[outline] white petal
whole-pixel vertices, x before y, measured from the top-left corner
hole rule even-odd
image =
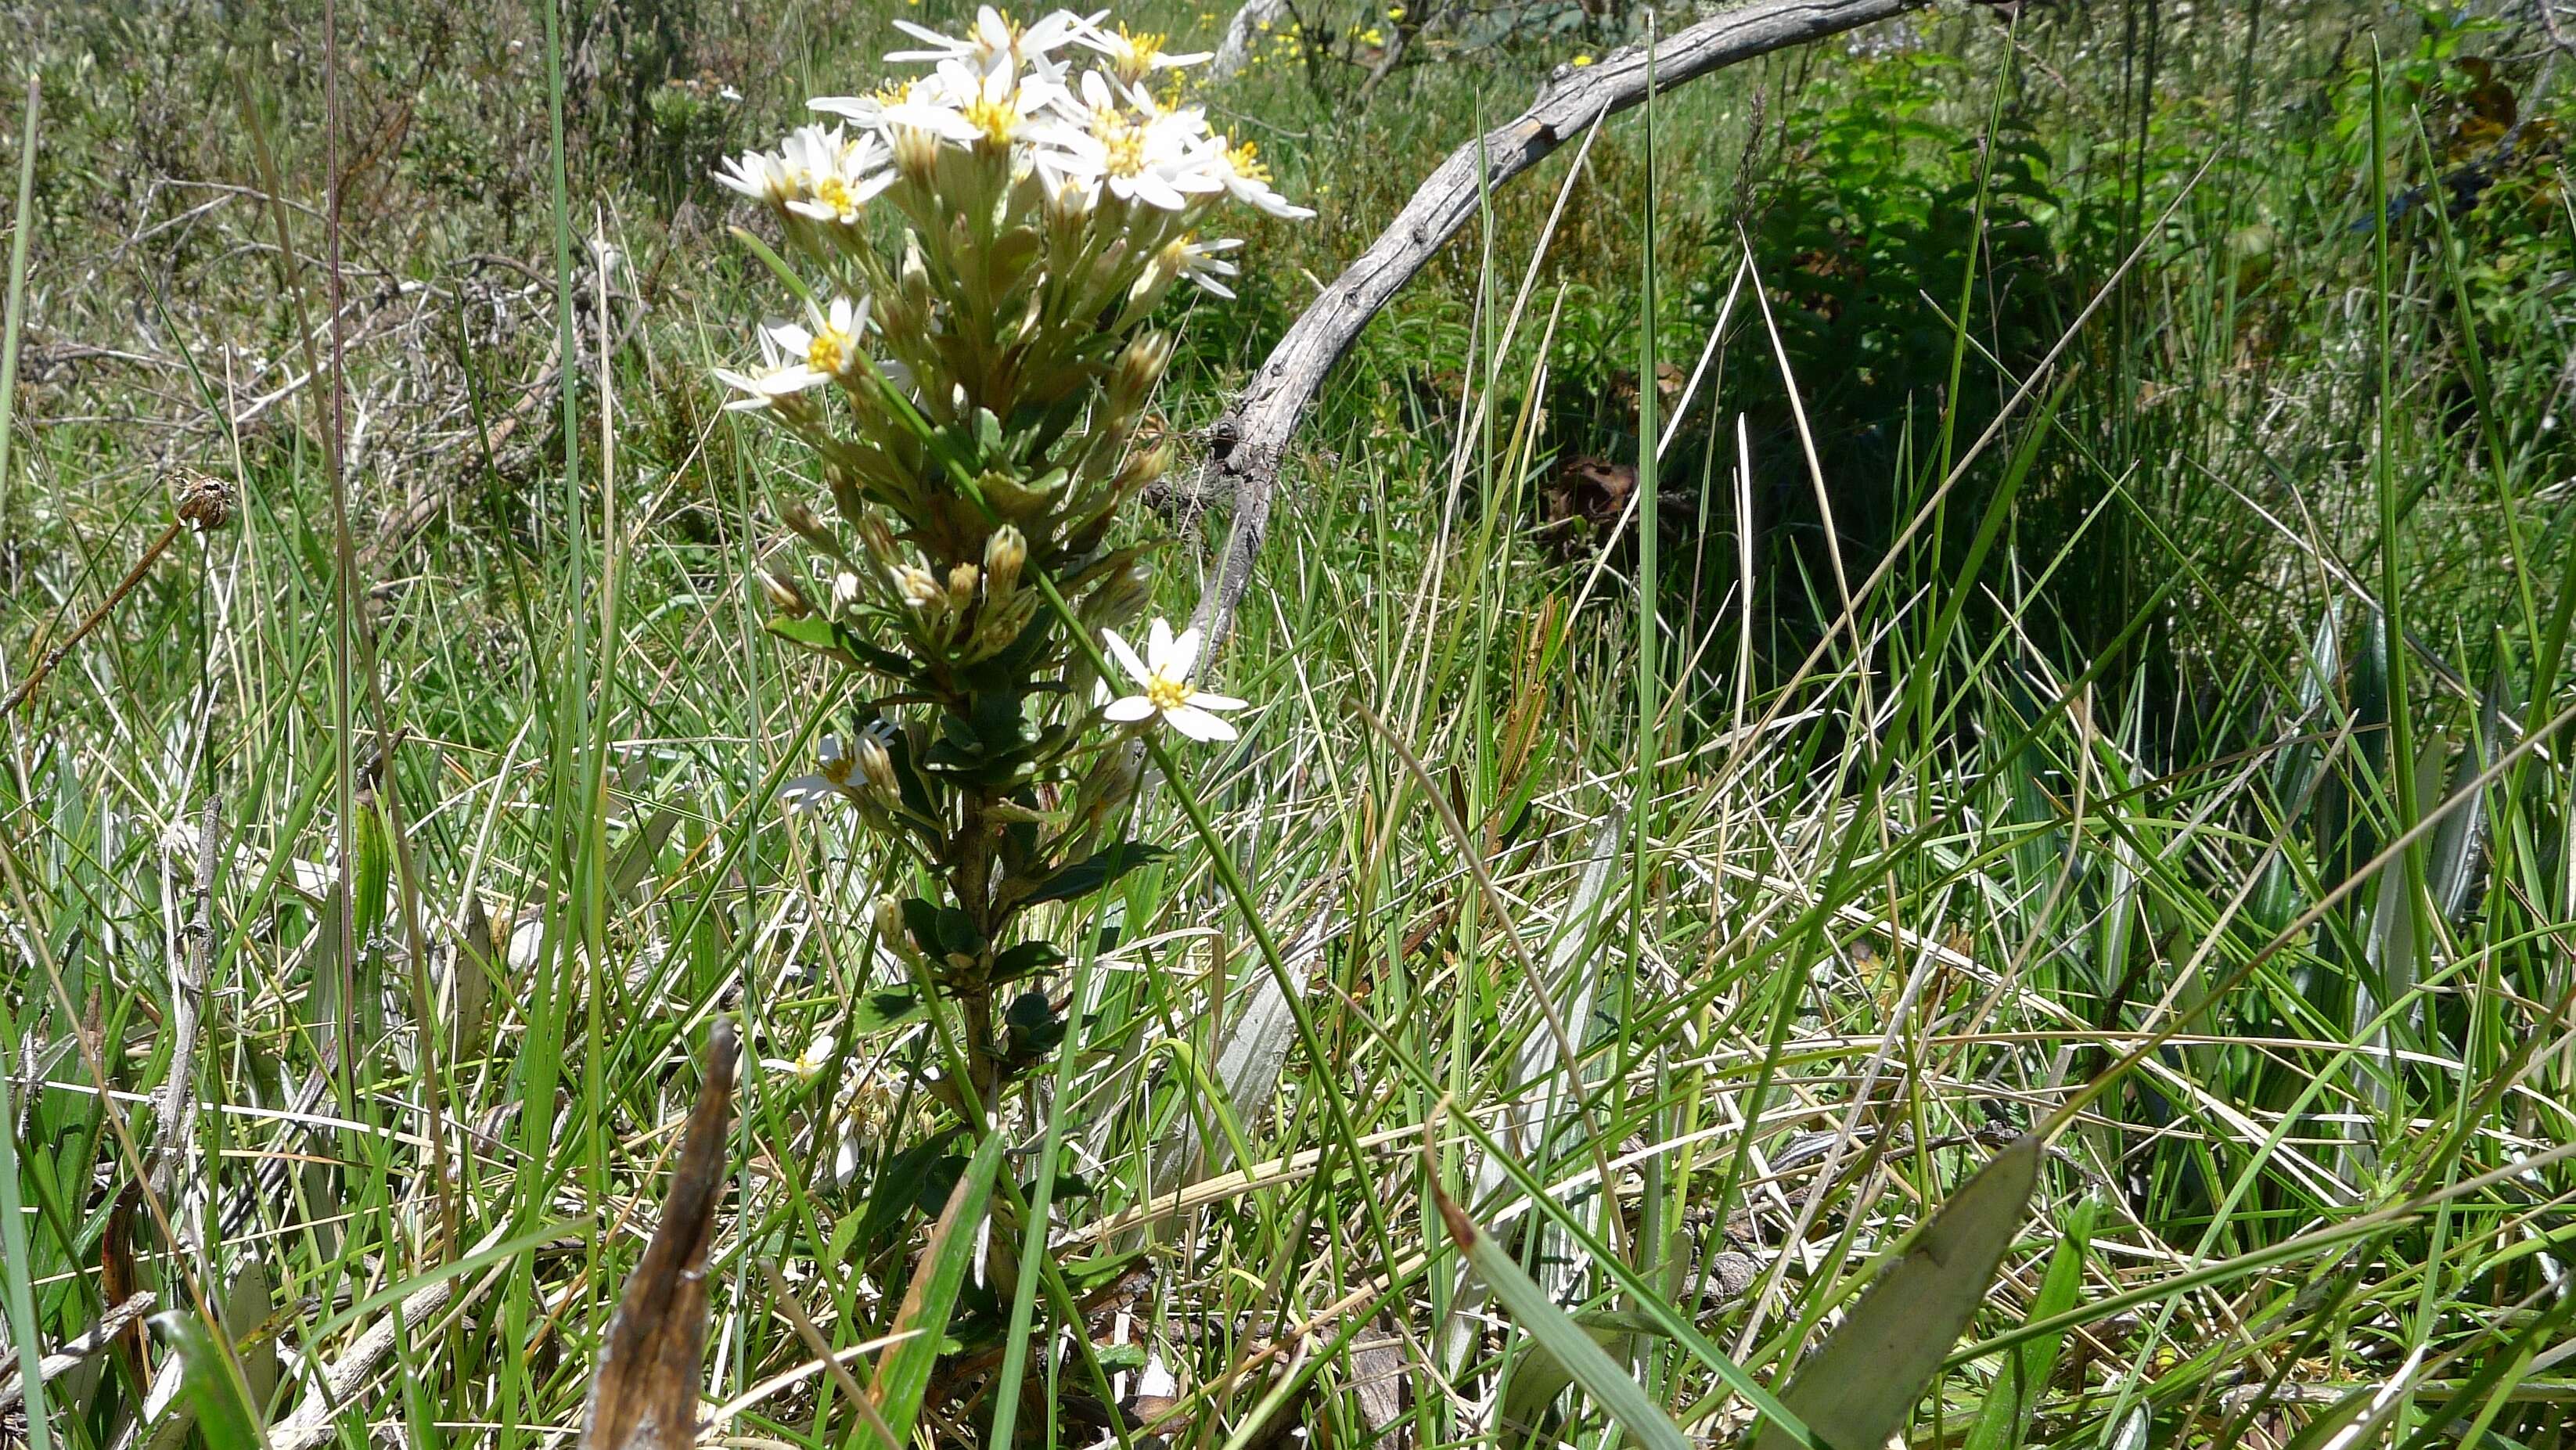
[[[1248,704],[1246,700],[1193,689],[1188,698],[1188,704],[1193,707],[1211,710],[1229,711],[1247,708]]]
[[[1236,739],[1239,733],[1235,726],[1219,717],[1188,705],[1164,713],[1167,724],[1188,738],[1204,742],[1227,741]]]
[[[1167,621],[1157,616],[1150,625],[1145,660],[1155,674],[1177,677],[1180,672],[1171,668],[1174,646],[1174,636]]]
[[[1150,683],[1153,673],[1129,643],[1114,630],[1103,630],[1104,642],[1111,657],[1139,684]]]
[[[1169,643],[1169,653],[1165,663],[1168,674],[1175,679],[1187,679],[1198,658],[1201,642],[1201,631],[1193,625]]]
[[[1116,699],[1104,709],[1104,718],[1119,723],[1134,723],[1149,718],[1156,712],[1150,700],[1140,694]]]

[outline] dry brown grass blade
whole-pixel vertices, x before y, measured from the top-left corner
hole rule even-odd
[[[719,1017],[709,1037],[703,1081],[675,1164],[662,1218],[611,1319],[585,1418],[583,1450],[683,1450],[695,1444],[707,1314],[706,1265],[716,1209],[726,1186],[726,1145],[737,1045],[731,1022]]]

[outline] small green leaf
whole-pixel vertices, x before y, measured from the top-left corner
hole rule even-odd
[[[862,996],[849,1021],[849,1031],[853,1037],[863,1038],[882,1034],[921,1018],[924,1012],[916,993],[911,988],[895,988],[868,993]]]
[[[900,912],[908,934],[919,951],[935,961],[944,955],[938,924],[939,909],[935,904],[921,897],[911,897],[900,903]]]
[[[1050,943],[1042,940],[1033,940],[1020,943],[1001,952],[995,958],[990,979],[991,984],[998,986],[1035,973],[1063,965],[1069,960],[1065,954]]]
[[[1898,1262],[1876,1281],[1820,1351],[1803,1365],[1781,1400],[1822,1444],[1841,1450],[1877,1450],[1897,1431],[1967,1326],[2023,1222],[2043,1152],[2039,1138],[2026,1134],[2010,1145],[1947,1201]],[[1784,1450],[1792,1441],[1777,1425],[1765,1428],[1755,1450]]]
[[[886,1238],[895,1232],[916,1205],[918,1191],[931,1166],[946,1156],[954,1131],[934,1135],[897,1153],[880,1168],[851,1246],[857,1258],[871,1256]]]
[[[1136,842],[1124,842],[1112,846],[1084,860],[1063,866],[1041,879],[1019,904],[1030,905],[1082,897],[1104,888],[1137,867],[1165,858],[1170,854],[1165,848]]]

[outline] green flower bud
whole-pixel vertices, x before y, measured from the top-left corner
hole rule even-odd
[[[791,579],[767,569],[758,569],[756,573],[762,591],[772,609],[790,619],[803,618],[812,612],[811,604],[796,583]]]
[[[899,786],[890,754],[879,740],[867,734],[860,734],[854,748],[859,772],[874,788],[890,797],[899,796]]]
[[[782,519],[791,530],[819,550],[835,558],[843,556],[843,546],[833,530],[802,501],[791,501],[782,509]]]
[[[898,568],[904,562],[898,549],[895,538],[883,518],[871,511],[860,514],[856,526],[863,545],[872,559],[890,571]]]
[[[1110,386],[1110,408],[1121,415],[1133,412],[1152,392],[1170,358],[1173,344],[1170,335],[1162,332],[1146,332],[1135,337],[1122,352],[1113,371]]]
[[[1115,627],[1139,615],[1152,600],[1151,577],[1141,561],[1134,561],[1099,586],[1081,608],[1083,623],[1094,629]]]

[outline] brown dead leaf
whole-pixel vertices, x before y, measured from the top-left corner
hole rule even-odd
[[[687,1450],[696,1442],[707,1311],[706,1266],[716,1210],[726,1186],[726,1143],[737,1046],[731,1022],[719,1017],[710,1035],[701,1085],[674,1168],[662,1218],[611,1319],[592,1388],[581,1445],[587,1450]]]

